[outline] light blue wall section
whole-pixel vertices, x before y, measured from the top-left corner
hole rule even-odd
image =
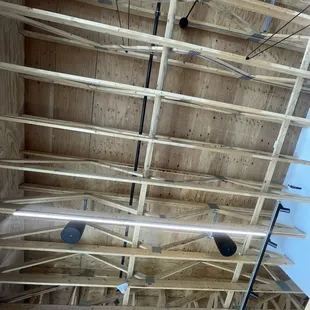
[[[273,237],[272,240],[278,244],[277,252],[283,253],[296,264],[295,266],[287,267],[283,267],[283,269],[294,282],[310,297],[310,238],[302,239],[287,238]],[[287,214],[281,213],[278,219],[278,222],[294,226],[298,228],[309,235],[310,235],[310,204],[295,203],[282,201],[283,206],[291,209],[291,213]],[[310,166],[298,165],[292,164],[289,169],[284,184],[287,185],[289,184],[301,187],[301,190],[290,189],[286,192],[294,193],[310,197]],[[296,147],[295,154],[296,157],[310,161],[310,128],[304,128],[301,134]],[[310,110],[307,117],[310,118]]]

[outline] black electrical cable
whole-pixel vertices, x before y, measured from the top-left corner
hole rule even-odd
[[[253,269],[249,283],[248,287],[241,303],[239,310],[246,310],[246,307],[250,296],[256,297],[253,288],[257,275],[265,254],[268,245],[269,245],[272,232],[278,218],[279,213],[282,212],[286,213],[290,213],[289,209],[284,207],[280,202],[277,207],[274,210],[268,229],[267,233],[263,242],[263,245],[259,254],[258,259]]]
[[[280,28],[268,38],[264,41],[257,47],[246,56],[246,60],[247,60],[251,59],[255,57],[261,53],[265,51],[265,50],[251,57],[249,56],[252,54],[263,45],[272,38],[279,32],[283,29],[295,19],[301,14],[305,11],[310,7],[310,5],[308,5],[308,6],[292,18]],[[291,36],[299,32],[308,27],[309,27],[309,25],[304,28],[303,28],[291,35],[276,43],[275,45],[280,43],[282,42]],[[268,48],[268,49],[272,47],[272,46]]]
[[[186,16],[185,18],[187,19],[195,6],[197,4],[198,0],[196,0],[192,6],[190,10]]]
[[[147,102],[148,97],[144,95],[143,100],[141,114],[139,128],[139,134],[142,134],[143,132],[145,116],[146,112]],[[152,52],[149,56],[148,66],[146,75],[145,88],[149,88],[152,68],[153,62],[153,54]],[[158,26],[160,14],[161,4],[162,3],[158,2],[156,7],[154,23],[153,30],[153,35],[156,35],[157,33]],[[134,164],[134,171],[138,170],[139,161],[141,146],[141,141],[138,141],[137,143]],[[132,183],[130,192],[129,205],[132,206],[134,197],[136,183]],[[127,238],[129,230],[129,227],[127,226],[125,230],[125,235]],[[121,264],[124,265],[125,259],[124,255],[121,260]],[[127,244],[125,241],[123,245],[123,246],[127,248]],[[122,271],[120,271],[120,274],[119,276],[121,279],[122,275]],[[153,43],[152,46],[154,46]]]
[[[284,38],[263,50],[259,52],[253,56],[251,57],[247,56],[246,59],[247,60],[251,59],[259,55],[273,47],[277,45],[291,37],[296,34],[309,27],[310,25],[309,23],[308,25],[300,29]]]
[[[191,8],[186,16],[181,18],[179,22],[179,26],[183,29],[187,27],[188,25],[188,18],[190,14],[195,6],[197,4],[198,0],[195,0],[195,1]]]

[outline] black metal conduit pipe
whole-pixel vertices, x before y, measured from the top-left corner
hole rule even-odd
[[[141,114],[139,128],[139,134],[142,134],[143,132],[144,123],[147,103],[148,96],[144,96],[143,99],[142,109]],[[153,62],[153,54],[152,52],[149,56],[147,72],[146,77],[145,88],[149,88]],[[156,35],[157,33],[158,26],[160,14],[161,4],[162,3],[158,2],[156,7],[154,23],[153,28],[153,35]],[[141,141],[137,141],[136,151],[134,165],[134,171],[138,170],[139,161],[141,146]],[[130,207],[133,203],[133,200],[135,191],[135,187],[136,183],[132,183],[131,186],[130,196],[129,201],[129,203]],[[126,238],[128,235],[129,230],[129,226],[126,226],[125,233]],[[125,258],[124,255],[121,259],[121,264],[124,265]],[[119,277],[122,278],[123,273],[121,270],[120,273]],[[124,242],[123,247],[127,247],[127,242]],[[154,44],[151,45],[154,46]]]
[[[290,209],[286,208],[285,209],[281,203],[279,203],[277,207],[275,209],[273,213],[267,234],[264,240],[263,246],[260,252],[259,257],[253,270],[250,280],[248,288],[245,294],[239,309],[241,310],[245,310],[247,305],[248,300],[250,296],[254,296],[256,295],[254,291],[253,290],[253,286],[255,282],[258,272],[268,245],[270,245],[276,248],[276,244],[271,241],[270,238],[272,234],[273,229],[276,223],[279,213],[280,212],[290,213]]]

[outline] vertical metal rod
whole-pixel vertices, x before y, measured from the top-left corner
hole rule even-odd
[[[148,97],[144,95],[143,100],[141,114],[139,128],[139,134],[142,134],[143,132],[145,116],[146,112],[147,102]],[[146,76],[145,88],[149,88],[152,69],[153,61],[153,54],[152,52],[149,56],[148,65]],[[156,7],[154,23],[153,30],[153,35],[156,35],[157,33],[158,26],[160,14],[161,4],[162,3],[158,2]],[[139,160],[141,148],[141,141],[137,142],[134,164],[134,171],[138,171]],[[135,183],[132,183],[130,193],[129,203],[130,207],[133,203],[133,201],[135,190]],[[129,232],[129,228],[130,227],[126,226],[125,231],[125,236],[127,237]],[[121,260],[121,264],[124,265],[125,259],[124,255]],[[120,273],[119,277],[122,278],[123,273],[121,270]],[[127,243],[125,242],[124,241],[123,247],[127,247]]]
[[[245,310],[249,298],[253,291],[253,286],[257,275],[264,256],[266,250],[272,234],[273,229],[277,220],[279,213],[282,209],[284,209],[281,203],[279,203],[277,207],[274,210],[269,227],[267,233],[267,234],[264,240],[263,246],[260,252],[259,257],[255,265],[250,279],[248,288],[244,296],[241,304],[239,309],[241,310]]]

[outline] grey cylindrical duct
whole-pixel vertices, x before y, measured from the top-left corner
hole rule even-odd
[[[83,234],[86,224],[83,222],[78,222],[70,221],[61,232],[61,238],[65,243],[72,244],[79,242]]]
[[[216,244],[218,249],[223,256],[228,257],[234,255],[237,249],[237,247],[233,240],[226,234],[222,233],[213,233],[214,240]]]

